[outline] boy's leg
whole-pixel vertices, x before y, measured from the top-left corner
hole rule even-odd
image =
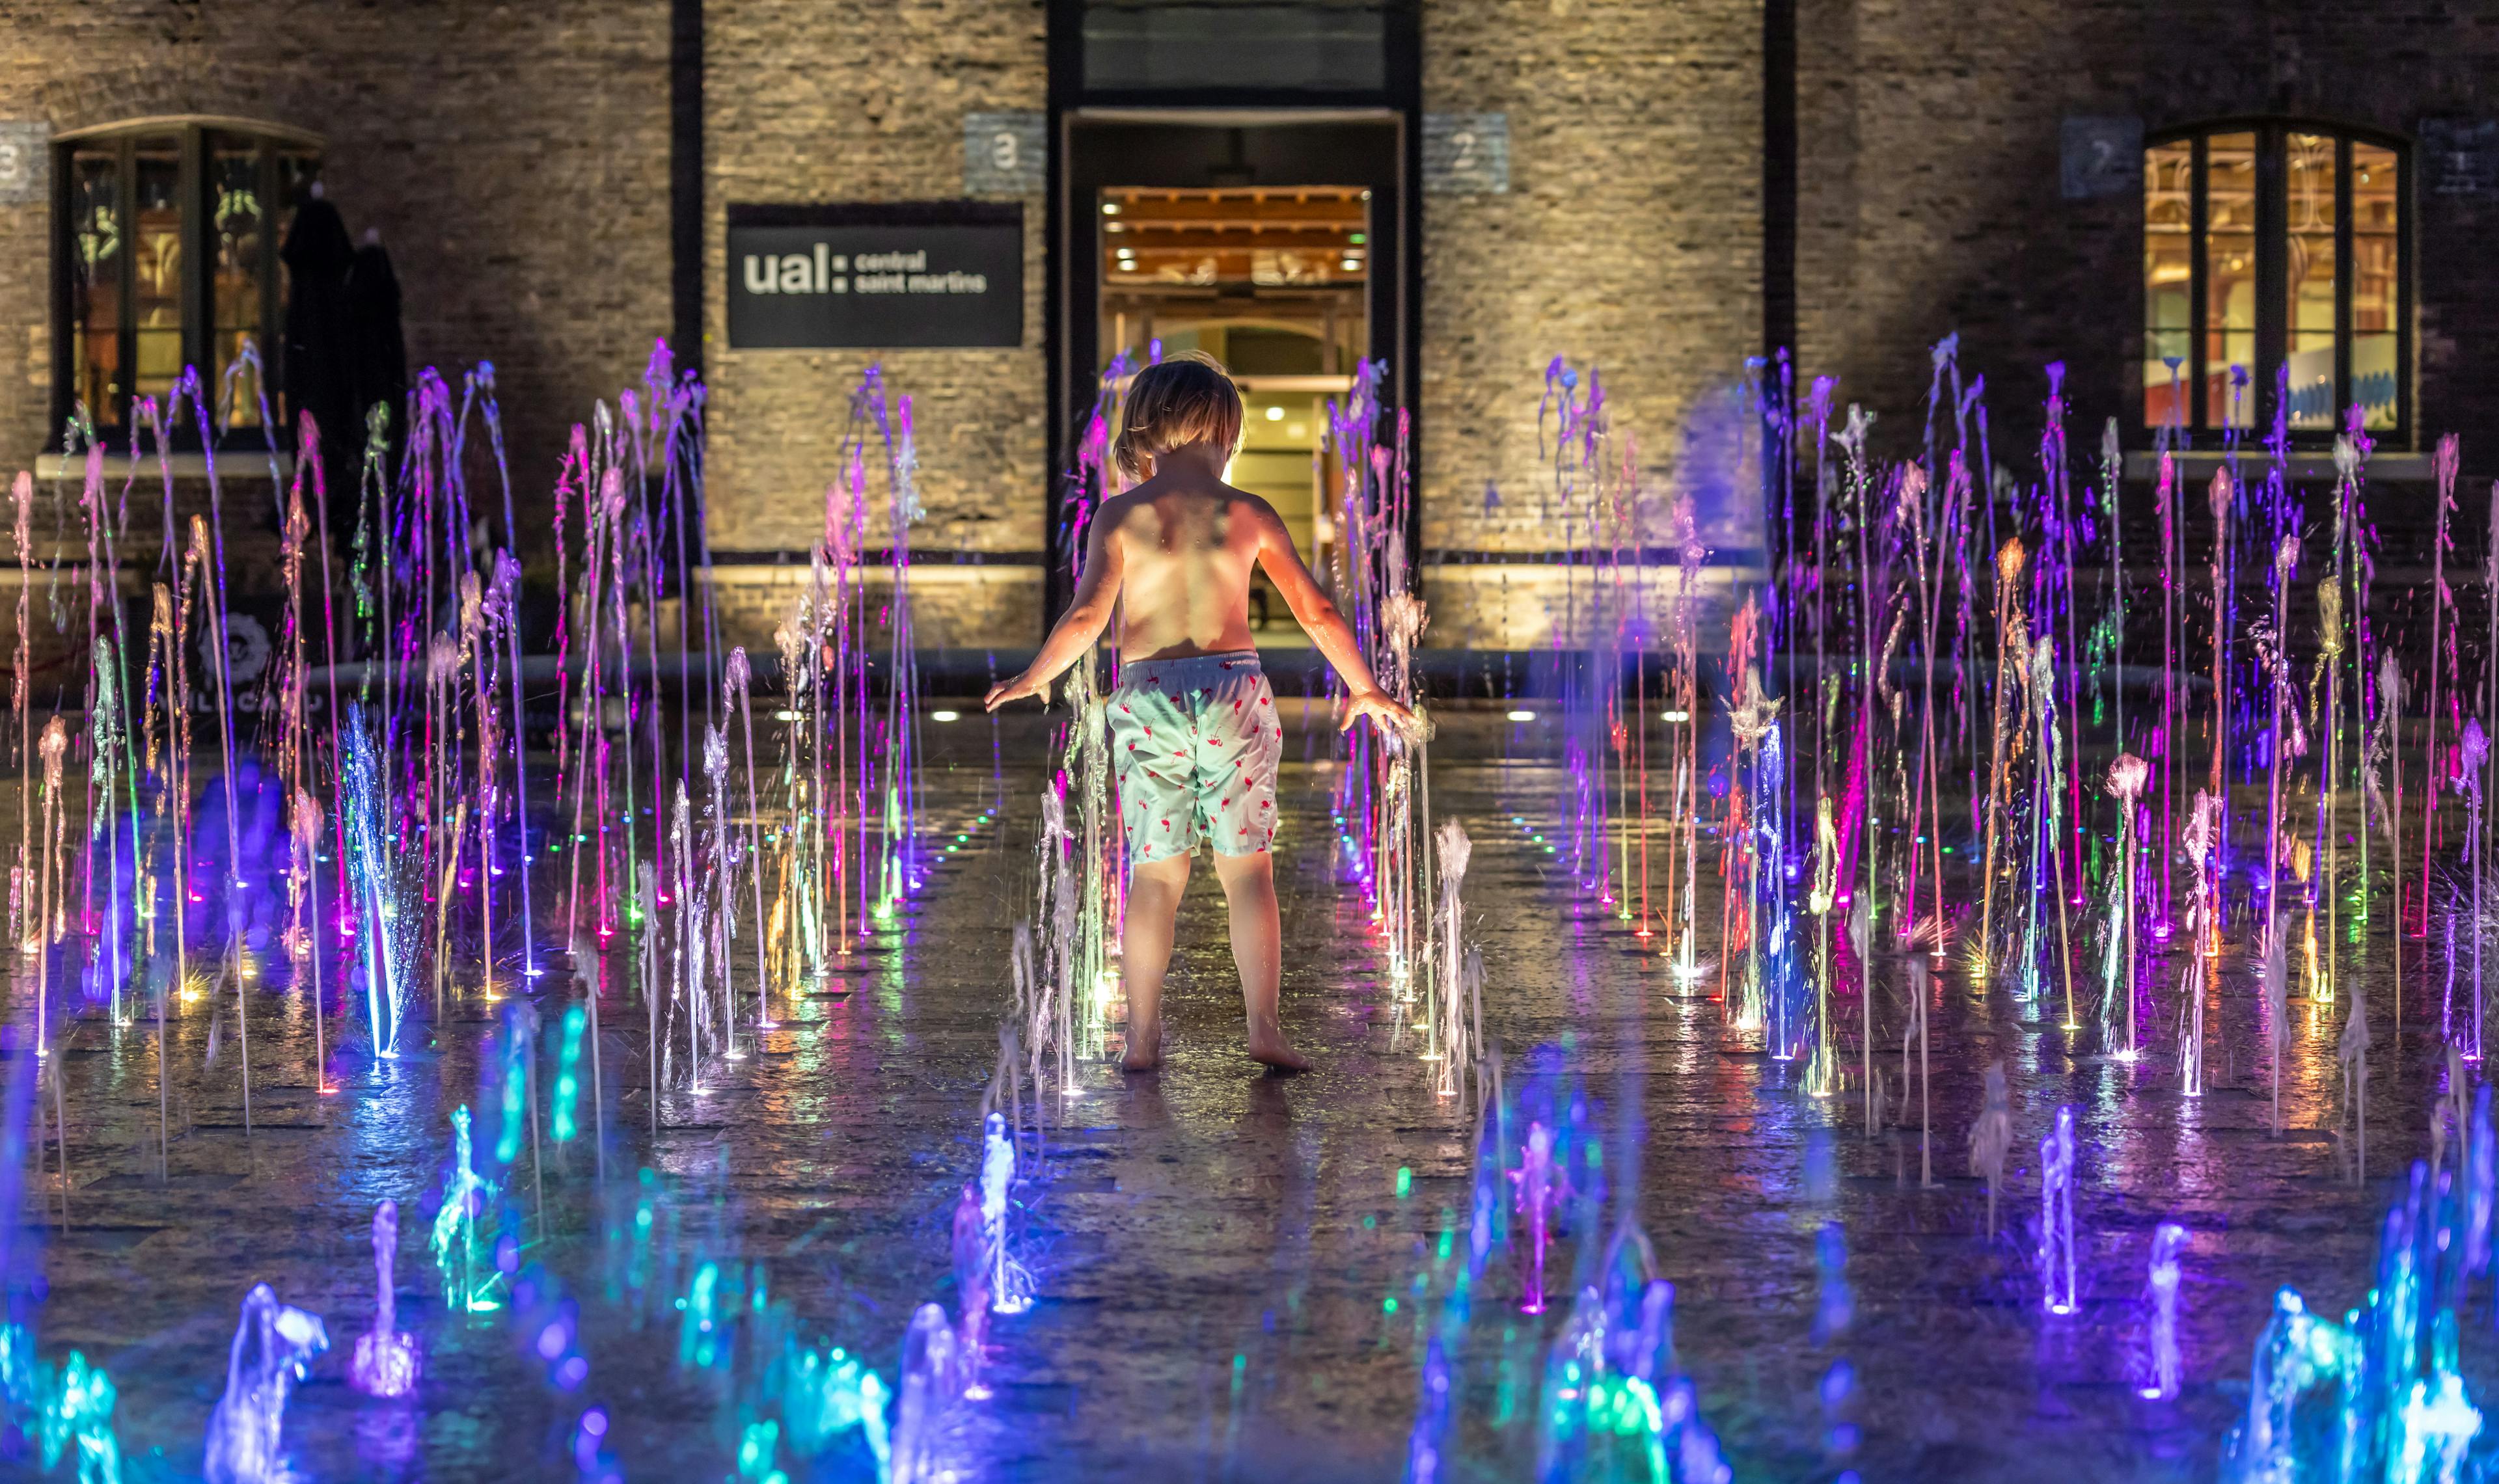
[[[1185,891],[1189,870],[1189,855],[1180,855],[1165,859],[1133,864],[1122,937],[1122,960],[1128,1010],[1127,1042],[1121,1067],[1131,1071],[1150,1071],[1158,1064],[1160,1049],[1160,996],[1175,935],[1176,913]]]
[[[1245,998],[1250,1054],[1258,1061],[1289,1070],[1306,1070],[1310,1064],[1286,1041],[1280,1023],[1281,927],[1270,853],[1261,851],[1242,855],[1215,855],[1216,867],[1229,906],[1231,942]]]

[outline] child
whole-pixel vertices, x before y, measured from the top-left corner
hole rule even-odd
[[[1201,837],[1210,846],[1230,911],[1231,941],[1245,997],[1250,1056],[1272,1067],[1300,1071],[1309,1065],[1284,1038],[1278,1014],[1282,937],[1270,857],[1282,729],[1248,623],[1252,570],[1260,566],[1349,690],[1342,725],[1412,726],[1411,713],[1380,691],[1345,622],[1299,557],[1282,521],[1266,501],[1221,482],[1240,442],[1244,408],[1232,380],[1213,358],[1190,352],[1145,369],[1132,383],[1112,455],[1132,488],[1105,501],[1092,519],[1075,598],[1025,671],[988,693],[987,708],[1046,692],[1055,677],[1088,653],[1118,608],[1122,681],[1107,706],[1131,873],[1123,944],[1129,1016],[1124,1069],[1149,1072],[1160,1061],[1160,996],[1191,855]]]

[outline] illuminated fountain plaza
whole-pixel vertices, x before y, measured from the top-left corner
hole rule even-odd
[[[2178,1],[2158,14],[1793,0],[935,0],[898,9],[676,0],[375,7],[0,0],[0,323],[15,349],[0,379],[0,1478],[122,1481],[2457,1481],[2491,1477],[2499,1145],[2485,1047],[2499,973],[2499,514],[2490,28],[2473,12]],[[1087,651],[1044,699],[985,707],[1073,607],[1142,376],[1202,357],[1240,396],[1224,479],[1263,500],[1411,727],[1363,717],[1308,594],[1268,570],[1248,604],[1282,730],[1274,856],[1291,1074],[1250,1060],[1220,887],[1186,887],[1154,1072],[1131,1073],[1129,906],[1168,900],[1124,841],[1117,642]]]

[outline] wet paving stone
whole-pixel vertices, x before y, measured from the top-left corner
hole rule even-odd
[[[1931,981],[1928,1133],[1899,1092],[1906,977],[1895,957],[1875,963],[1875,1068],[1890,1080],[1889,1117],[1868,1133],[1853,963],[1835,1008],[1849,1079],[1833,1098],[1807,1096],[1799,1068],[1729,1037],[1713,975],[1689,984],[1510,820],[1561,840],[1571,773],[1550,757],[1505,758],[1490,726],[1436,750],[1432,804],[1477,838],[1464,902],[1486,969],[1485,1024],[1513,1090],[1536,1077],[1585,1095],[1603,1139],[1608,1195],[1600,1229],[1558,1232],[1546,1312],[1522,1314],[1517,1265],[1494,1253],[1458,1352],[1455,1480],[1533,1477],[1538,1393],[1571,1288],[1625,1221],[1643,1231],[1675,1293],[1672,1354],[1741,1479],[2209,1479],[2245,1400],[2253,1346],[2280,1284],[2339,1314],[2366,1289],[2390,1177],[2424,1149],[2441,1051],[2434,1035],[2397,1037],[2383,968],[2353,957],[2344,993],[2368,993],[2382,1038],[2369,1089],[2369,1180],[2344,1174],[2334,1005],[2298,1006],[2277,1135],[2252,987],[2228,979],[2216,996],[2206,1095],[2179,1095],[2165,1017],[2147,1022],[2155,1052],[2131,1064],[1950,967]],[[377,1063],[334,993],[327,1030],[339,1090],[314,1091],[311,1026],[301,995],[252,990],[250,1130],[230,1028],[213,1062],[204,1007],[170,1020],[161,1135],[155,1025],[79,1020],[62,1056],[71,1180],[29,1154],[19,1238],[40,1246],[40,1302],[21,1294],[48,1361],[76,1346],[112,1372],[130,1478],[196,1478],[243,1294],[256,1281],[325,1320],[331,1343],[286,1411],[284,1444],[302,1479],[574,1479],[573,1422],[595,1401],[626,1478],[732,1478],[741,1425],[761,1413],[756,1366],[686,1367],[675,1302],[700,1259],[762,1274],[792,1333],[864,1356],[892,1379],[913,1307],[953,1302],[952,1211],[981,1161],[979,1118],[1011,1001],[1010,933],[1032,911],[1043,733],[1025,726],[992,775],[986,730],[932,756],[931,815],[967,821],[1003,796],[1007,812],[925,889],[903,927],[860,943],[833,976],[774,1005],[783,1023],[652,1101],[646,1015],[627,960],[580,968],[602,985],[603,1132],[512,1167],[528,1248],[578,1300],[586,1382],[554,1387],[504,1313],[449,1313],[426,1238],[448,1161],[450,1110],[492,1096],[497,1014],[469,987],[418,1005],[408,1055]],[[991,1322],[990,1399],[949,1413],[942,1458],[959,1479],[1390,1481],[1403,1475],[1426,1344],[1441,1328],[1475,1198],[1475,1101],[1436,1095],[1328,822],[1334,769],[1289,762],[1280,805],[1285,1025],[1316,1068],[1274,1077],[1246,1059],[1220,894],[1208,869],[1191,879],[1169,992],[1167,1066],[1138,1078],[1087,1057],[1070,1087],[1024,1106],[1040,1154],[1019,1193],[1018,1249],[1038,1286],[1031,1310]],[[371,1325],[373,1207],[400,1202],[399,1319],[427,1352],[416,1398],[375,1402],[343,1384],[344,1353]],[[2078,1109],[2078,1312],[2044,1314],[2033,1261],[2038,1140],[2060,1104]],[[2139,1396],[2151,1230],[2172,1219],[2189,1228],[2180,1326],[2188,1384],[2168,1403]],[[1988,1064],[2001,1060],[2012,1087],[2015,1140],[1993,1228],[1967,1147]],[[646,1290],[622,1290],[611,1237],[648,1167],[667,1196]],[[1844,1233],[1848,1322],[1817,1330],[1827,1294],[1816,1242],[1828,1225]],[[873,1476],[857,1434],[812,1461],[780,1454],[794,1480]],[[549,1026],[579,991],[558,972],[535,995]],[[1827,1414],[1819,1387],[1846,1360],[1854,1395]],[[1719,921],[1714,852],[1704,847],[1704,931]],[[2489,1337],[2466,1337],[2467,1371],[2488,1374]]]

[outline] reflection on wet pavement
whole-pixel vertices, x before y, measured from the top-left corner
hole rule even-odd
[[[1873,1016],[1885,1125],[1868,1136],[1863,1084],[1810,1097],[1804,1070],[1726,1034],[1714,978],[1687,983],[1615,913],[1585,900],[1529,825],[1560,818],[1567,769],[1504,752],[1492,731],[1441,749],[1432,807],[1474,831],[1466,929],[1486,959],[1485,1024],[1513,1116],[1579,1130],[1557,1212],[1546,1312],[1520,1312],[1520,1269],[1504,1246],[1467,1277],[1480,1185],[1475,1099],[1437,1095],[1327,826],[1331,774],[1307,749],[1285,769],[1279,871],[1286,943],[1284,1023],[1317,1070],[1274,1077],[1247,1060],[1220,896],[1209,871],[1191,880],[1169,990],[1166,1068],[1132,1078],[1096,1059],[1025,1128],[1009,1227],[1037,1303],[989,1322],[988,1399],[943,1409],[931,1474],[973,1479],[1384,1480],[1407,1474],[1430,1343],[1445,1340],[1451,1390],[1441,1478],[1534,1475],[1552,1343],[1628,1220],[1643,1231],[1673,1297],[1657,1389],[1671,1370],[1742,1479],[2034,1479],[2213,1478],[2279,1285],[2338,1316],[2368,1289],[2391,1180],[2429,1147],[2429,1109],[2448,1080],[2436,1013],[2445,944],[2402,943],[2409,999],[2395,1016],[2389,940],[2330,946],[2374,1021],[2367,1180],[2350,1175],[2337,1050],[2348,1008],[2292,991],[2278,1136],[2254,965],[2234,942],[2208,997],[2206,1094],[2181,1096],[2173,1054],[2181,953],[2164,954],[2141,1060],[2114,1060],[2001,986],[1976,989],[1956,965],[1926,980],[1932,1093],[1924,1133],[1900,1041],[1912,981],[1898,958],[1877,958]],[[429,1238],[451,1172],[451,1113],[501,1099],[502,1007],[457,990],[438,1021],[424,1002],[397,1061],[339,1052],[335,1096],[316,1093],[308,1005],[281,984],[252,1001],[252,1130],[245,1136],[235,1058],[195,1007],[166,1026],[171,1136],[159,1174],[154,1026],[81,1019],[62,1045],[71,1178],[29,1178],[19,1229],[42,1243],[40,1303],[24,1305],[49,1364],[76,1348],[111,1372],[128,1477],[197,1477],[242,1306],[255,1282],[327,1324],[329,1346],[285,1405],[282,1447],[305,1479],[735,1478],[763,1419],[779,1429],[762,1456],[793,1478],[873,1477],[876,1448],[861,1426],[811,1432],[793,1420],[795,1354],[861,1359],[892,1392],[914,1308],[955,1303],[954,1211],[982,1165],[981,1114],[1010,1000],[1009,935],[1031,911],[1043,730],[1011,723],[1000,775],[975,726],[928,764],[929,816],[965,841],[897,919],[797,998],[751,1054],[662,1095],[654,1136],[642,1008],[626,960],[601,963],[604,1172],[592,1131],[523,1153],[501,1175],[516,1226],[485,1220],[492,1307],[450,1313]],[[393,1401],[346,1385],[347,1355],[373,1324],[374,1204],[398,1202],[397,1324],[423,1347],[415,1395]],[[2076,1311],[2043,1313],[2036,1258],[2040,1142],[2062,1105],[2074,1108]],[[2012,1134],[1996,1231],[1968,1151],[1990,1063],[2006,1067]],[[2154,1242],[2176,1222],[2178,1395],[2156,1394]],[[575,989],[545,982],[535,1076],[554,1077],[556,1030]],[[2464,1371],[2487,1373],[2488,1328],[2462,1334]],[[1856,960],[1842,950],[1843,1023],[1858,1022]]]

